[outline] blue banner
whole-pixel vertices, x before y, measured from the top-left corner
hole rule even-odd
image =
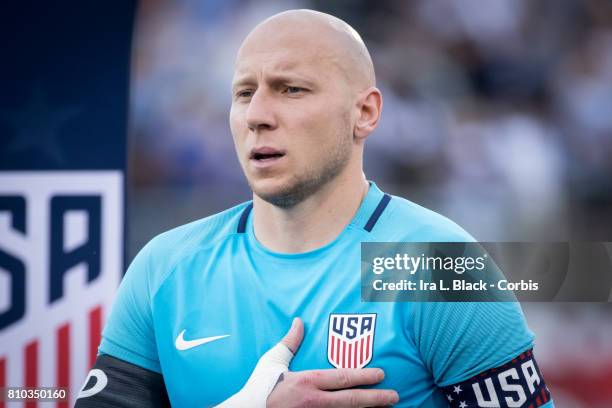
[[[72,405],[95,358],[102,328],[124,269],[124,227],[126,156],[131,46],[136,2],[127,1],[104,3],[70,2],[14,2],[0,6],[0,46],[3,62],[0,66],[0,240],[0,387],[54,387],[66,390],[68,398],[56,401],[58,407]],[[24,402],[24,406],[36,406],[35,402]]]

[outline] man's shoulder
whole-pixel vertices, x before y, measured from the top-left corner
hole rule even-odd
[[[383,232],[385,236],[385,240],[398,241],[427,242],[464,242],[475,241],[472,236],[456,223],[443,215],[424,207],[409,200],[398,196],[391,196],[388,215],[384,219],[383,229],[378,230]]]
[[[215,244],[237,233],[241,217],[245,210],[252,202],[245,202],[223,211],[191,222],[174,228],[158,235],[148,242],[143,250],[147,251],[152,257],[163,260],[166,265],[175,263],[182,258],[194,252]]]

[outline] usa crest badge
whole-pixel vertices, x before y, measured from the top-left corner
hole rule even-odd
[[[335,368],[362,368],[368,365],[372,361],[374,339],[376,323],[376,313],[370,314],[330,314],[329,320],[328,337],[328,348],[327,352],[328,360]]]

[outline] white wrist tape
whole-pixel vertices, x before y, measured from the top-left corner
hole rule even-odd
[[[241,390],[228,399],[215,407],[220,408],[265,408],[268,396],[272,391],[276,384],[281,374],[288,371],[288,367],[294,355],[286,345],[278,343],[261,357],[251,375]]]

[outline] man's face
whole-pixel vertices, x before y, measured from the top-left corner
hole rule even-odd
[[[353,129],[351,111],[353,103],[350,90],[342,73],[335,62],[333,54],[319,43],[306,40],[300,35],[289,35],[257,33],[248,38],[238,54],[232,90],[233,94],[230,116],[230,125],[238,157],[249,184],[256,195],[273,204],[282,207],[290,207],[300,202],[341,173],[353,153]]]

